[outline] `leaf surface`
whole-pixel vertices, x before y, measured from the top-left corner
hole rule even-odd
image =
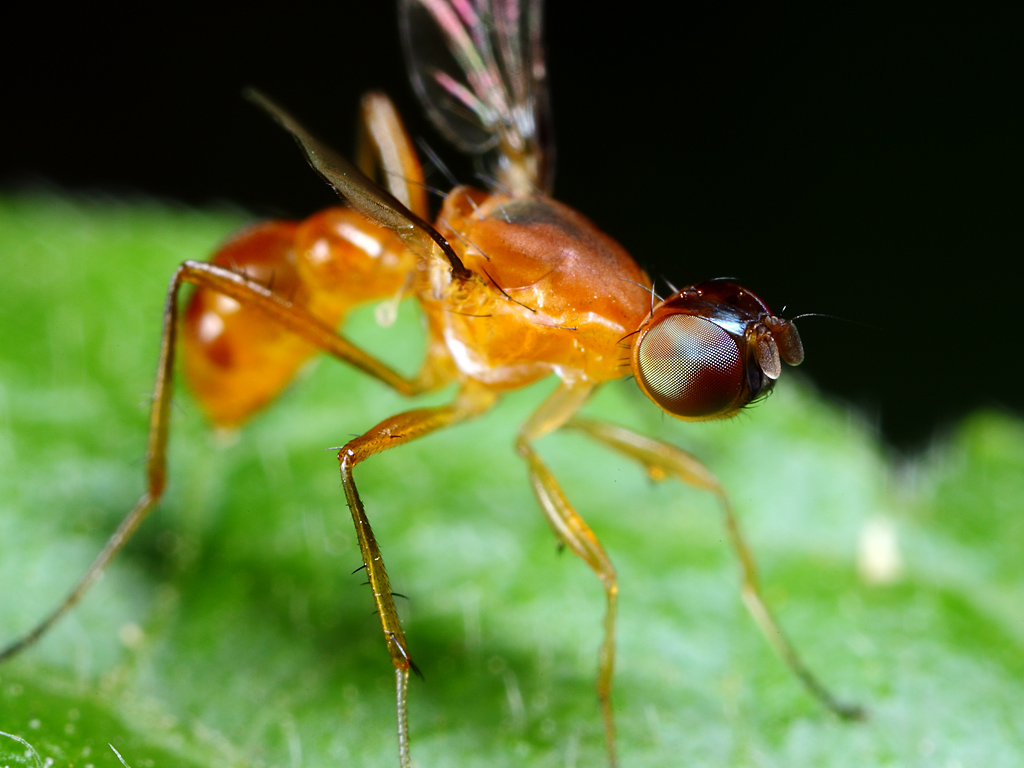
[[[774,397],[730,422],[687,425],[663,418],[628,380],[609,384],[586,411],[669,440],[698,454],[729,487],[760,565],[767,597],[806,662],[840,695],[866,704],[872,717],[862,724],[840,723],[816,706],[773,654],[741,607],[735,566],[713,500],[679,485],[652,483],[634,466],[575,435],[552,435],[538,447],[617,565],[621,589],[615,698],[622,762],[629,766],[1019,766],[1024,736],[1024,427],[996,412],[976,414],[923,458],[896,461],[850,411],[824,401],[789,370]],[[180,384],[174,410],[168,496],[82,603],[36,646],[0,668],[0,731],[21,737],[54,766],[120,766],[108,742],[133,766],[395,766],[392,673],[364,577],[331,450],[407,404],[374,382],[325,359],[308,372],[271,408],[233,436],[213,435]],[[559,554],[511,445],[515,430],[552,385],[545,383],[510,396],[485,417],[372,459],[355,474],[391,574],[414,658],[425,675],[410,684],[412,751],[415,766],[568,766],[604,764],[604,746],[593,683],[604,598],[595,577],[569,553]],[[146,422],[166,282],[177,262],[206,256],[245,219],[241,214],[39,195],[0,198],[0,252],[4,269],[0,335],[0,641],[24,632],[62,597],[141,491]],[[424,348],[415,307],[405,305],[395,328],[378,329],[369,310],[351,319],[351,336],[407,372],[415,368]],[[0,765],[37,765],[21,743],[0,735]]]

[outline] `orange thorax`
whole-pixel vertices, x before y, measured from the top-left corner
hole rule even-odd
[[[443,340],[463,375],[502,389],[520,387],[553,372],[565,381],[599,381],[622,377],[629,372],[629,352],[623,338],[637,330],[651,308],[650,280],[625,250],[579,213],[549,198],[494,195],[461,186],[450,193],[438,218],[437,228],[476,277],[461,285],[455,282],[438,297],[426,277],[420,282],[419,295],[430,322],[431,332]]]

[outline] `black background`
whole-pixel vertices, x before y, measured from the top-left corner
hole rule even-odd
[[[804,369],[827,392],[856,403],[895,445],[912,449],[976,406],[1019,407],[1024,175],[1020,19],[983,10],[814,9],[806,11],[738,7],[647,12],[647,4],[552,2],[547,10],[547,45],[558,154],[556,193],[622,242],[644,267],[680,285],[719,276],[736,277],[786,316],[815,311],[839,318],[806,318],[799,323],[808,353]],[[422,118],[407,83],[390,2],[339,3],[324,12],[297,4],[232,15],[174,7],[117,11],[32,9],[4,47],[0,188],[12,191],[36,185],[159,197],[199,206],[227,200],[264,215],[304,216],[333,202],[330,192],[305,165],[290,139],[239,96],[251,84],[274,96],[321,137],[347,153],[353,145],[357,99],[363,91],[379,87],[394,97],[414,134],[426,137],[447,161],[455,157]],[[450,163],[467,180],[468,166]]]

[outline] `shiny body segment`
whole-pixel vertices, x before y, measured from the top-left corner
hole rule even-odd
[[[448,195],[439,218],[438,230],[452,242],[468,268],[484,278],[470,291],[457,291],[435,300],[427,289],[418,296],[429,319],[431,333],[444,340],[462,375],[501,390],[520,387],[555,372],[565,383],[599,383],[629,374],[621,341],[635,330],[649,311],[652,291],[649,279],[622,248],[574,210],[544,197],[511,198],[459,187]]]

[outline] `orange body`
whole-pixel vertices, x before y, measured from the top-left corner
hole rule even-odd
[[[512,198],[459,187],[448,196],[438,221],[438,229],[453,245],[467,267],[484,278],[480,288],[434,300],[427,285],[419,294],[435,337],[442,338],[462,375],[500,389],[523,386],[553,372],[568,384],[586,381],[597,383],[628,374],[628,349],[622,348],[622,340],[637,329],[650,309],[651,293],[650,280],[623,248],[576,211],[547,197]]]
[[[354,306],[414,293],[427,316],[431,350],[446,350],[450,371],[435,377],[439,383],[455,376],[501,390],[524,386],[552,373],[568,383],[605,381],[629,374],[629,353],[621,341],[639,328],[651,307],[650,279],[621,246],[568,206],[542,196],[515,198],[459,186],[447,198],[435,225],[475,276],[468,283],[437,289],[434,264],[409,252],[398,237],[348,208],[330,208],[300,223],[281,221],[258,224],[231,239],[210,262],[243,274],[313,314],[327,326],[337,327]],[[195,292],[182,319],[186,376],[209,419],[222,426],[237,425],[276,396],[317,349],[259,310],[202,287]],[[433,365],[444,367],[444,354],[435,354]]]

